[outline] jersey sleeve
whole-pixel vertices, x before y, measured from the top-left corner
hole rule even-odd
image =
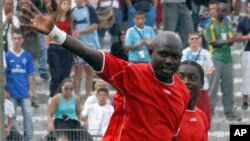
[[[125,70],[131,63],[125,61],[121,59],[115,57],[108,53],[104,53],[103,51],[104,60],[103,58],[104,64],[103,62],[102,70],[98,72],[96,72],[98,76],[112,85],[116,88],[120,88],[123,87],[119,85],[119,83],[117,83],[118,80],[114,78],[123,74]],[[125,77],[120,77],[119,79],[120,84],[124,81]]]
[[[28,66],[27,70],[28,69],[27,73],[30,75],[34,75],[35,74],[35,70],[34,63],[32,57],[28,52],[27,55],[28,53],[27,57],[28,61],[27,59]]]
[[[214,25],[210,22],[209,22],[206,27],[206,38],[209,44],[210,43],[216,41],[215,29]]]
[[[133,34],[132,30],[133,32],[132,28],[131,28],[127,30],[125,38],[125,46],[130,46],[135,44],[132,39],[133,39]]]
[[[90,24],[95,24],[99,23],[95,9],[91,6],[88,6],[90,18]]]

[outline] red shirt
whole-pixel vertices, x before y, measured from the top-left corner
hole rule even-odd
[[[70,29],[69,26],[70,26],[67,20],[63,21],[59,21],[56,26],[63,31],[70,35],[71,35],[70,31],[68,30]],[[49,43],[53,42],[54,43],[55,43],[53,39],[51,38],[49,38]]]
[[[170,141],[178,131],[180,122],[189,101],[189,92],[184,83],[179,79],[177,75],[173,75],[173,84],[167,84],[156,79],[150,64],[134,64],[118,59],[107,53],[104,53],[104,63],[103,70],[97,74],[103,79],[110,83],[116,88],[117,92],[114,97],[114,109],[115,109],[106,132],[103,138],[103,141]]]
[[[181,122],[180,127],[180,131],[178,137],[178,141],[208,141],[208,121],[206,116],[197,106],[195,111],[186,110],[186,111]]]

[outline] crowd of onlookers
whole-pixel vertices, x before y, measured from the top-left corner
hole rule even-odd
[[[217,0],[219,1],[207,0],[202,1],[196,0],[99,0],[95,1],[87,0],[30,0],[44,15],[48,12],[47,6],[49,2],[54,12],[55,23],[57,27],[75,38],[77,38],[92,49],[99,50],[103,49],[104,37],[107,31],[111,36],[111,41],[110,53],[123,60],[135,63],[149,63],[151,58],[151,48],[157,33],[163,30],[178,32],[182,40],[184,46],[182,61],[189,60],[195,61],[201,65],[205,73],[203,90],[202,88],[197,104],[207,116],[210,125],[211,118],[214,113],[217,102],[217,96],[219,85],[221,89],[223,105],[225,115],[228,120],[232,120],[241,121],[241,116],[235,112],[234,105],[233,60],[230,47],[235,42],[245,42],[243,47],[244,51],[242,55],[242,88],[243,100],[242,109],[247,110],[249,103],[249,98],[250,90],[248,86],[250,77],[248,71],[250,69],[248,53],[250,49],[250,34],[250,3],[247,2],[247,9],[248,15],[240,18],[241,0]],[[63,140],[67,140],[65,136],[75,136],[87,138],[90,140],[100,140],[99,136],[92,138],[91,135],[101,135],[104,133],[114,109],[109,98],[109,92],[104,81],[98,79],[93,87],[94,72],[86,61],[65,49],[59,44],[52,39],[31,29],[20,26],[23,23],[32,22],[20,16],[22,9],[32,9],[28,0],[5,0],[2,13],[4,26],[3,33],[4,41],[3,45],[5,53],[4,62],[6,81],[5,94],[6,134],[9,140],[16,140],[11,137],[23,138],[26,141],[33,141],[34,129],[32,119],[32,106],[36,108],[39,107],[34,94],[34,75],[38,72],[41,78],[50,81],[49,89],[50,93],[50,97],[48,103],[48,131],[54,134],[55,129],[65,129],[65,132],[55,132],[55,135]],[[99,10],[104,10],[112,5],[115,22],[108,28],[98,28],[99,19],[97,14]],[[23,115],[24,131],[23,137],[16,129],[15,118],[15,110],[17,106],[21,107]],[[85,127],[90,132],[78,133],[72,133],[66,129],[84,129]],[[85,84],[85,92],[81,92],[82,78],[83,73]],[[81,105],[83,105],[81,93],[85,93],[86,97],[84,106],[82,111]],[[232,32],[235,27],[237,29],[236,33]],[[38,60],[38,66],[33,62]],[[78,121],[84,122],[84,126]],[[68,140],[77,140],[71,138]]]

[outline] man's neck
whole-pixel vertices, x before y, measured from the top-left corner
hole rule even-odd
[[[21,53],[22,49],[21,47],[15,47],[14,46],[13,51],[18,54]]]
[[[190,47],[193,52],[198,52],[200,48],[198,47]]]

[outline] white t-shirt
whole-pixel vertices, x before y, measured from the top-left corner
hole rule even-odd
[[[14,106],[12,102],[10,100],[4,99],[4,110],[5,120],[5,124],[7,124],[7,117],[12,118],[13,117],[15,113],[14,110]]]
[[[96,92],[97,91],[93,92],[93,94],[89,96],[86,100],[84,104],[83,111],[87,111],[86,110],[90,105],[98,103],[98,101],[96,96]],[[107,104],[111,104],[111,102],[109,98],[107,101]]]
[[[211,58],[210,53],[206,50],[202,48],[201,49],[200,55],[199,52],[199,49],[197,52],[193,52],[190,47],[188,47],[184,49],[182,53],[183,53],[182,60],[181,60],[182,62],[186,60],[196,61],[197,63],[201,65],[205,73],[204,80],[205,82],[203,88],[204,90],[208,90],[209,88],[208,75],[206,75],[206,72],[210,69],[214,67],[214,65]],[[199,54],[199,55],[198,59],[197,57],[198,55]],[[197,60],[195,59],[197,58]]]
[[[88,117],[88,129],[90,134],[95,135],[103,135],[103,129],[107,127],[109,123],[111,116],[114,111],[114,109],[112,105],[108,104],[104,105],[105,106],[100,106],[100,105],[96,103],[97,104],[92,104],[92,105],[88,107],[86,111],[82,111],[82,115]],[[96,138],[95,140],[100,140],[100,138]]]

